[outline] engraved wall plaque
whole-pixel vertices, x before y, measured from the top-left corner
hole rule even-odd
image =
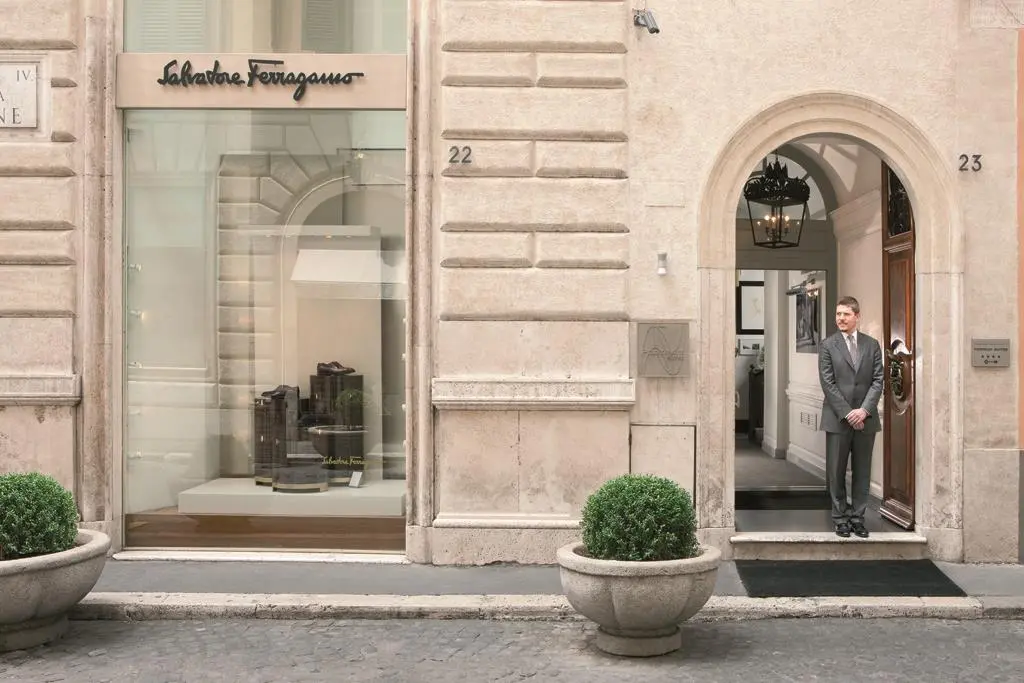
[[[0,62],[0,129],[31,129],[38,127],[38,63],[30,62]]]
[[[971,342],[972,362],[972,367],[1010,367],[1010,339],[984,339],[972,338]]]
[[[657,378],[688,378],[689,325],[685,322],[655,322],[638,322],[636,326],[637,333],[636,344],[637,377]]]

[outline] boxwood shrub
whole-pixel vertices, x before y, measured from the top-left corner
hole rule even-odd
[[[701,553],[696,537],[696,518],[691,495],[670,479],[648,475],[628,474],[611,479],[589,496],[582,512],[581,524],[582,538],[586,555],[598,559],[625,561],[659,561],[697,557]]]
[[[64,551],[73,547],[77,536],[78,514],[73,495],[51,476],[35,473],[12,473],[0,475],[0,560],[9,560]]]

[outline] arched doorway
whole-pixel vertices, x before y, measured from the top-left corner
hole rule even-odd
[[[959,294],[964,269],[962,258],[963,228],[952,204],[952,182],[947,167],[924,134],[906,119],[873,101],[843,93],[816,93],[793,98],[765,109],[742,125],[718,155],[704,189],[699,217],[700,291],[700,338],[696,376],[698,394],[704,398],[699,407],[696,501],[701,528],[706,541],[728,549],[735,530],[734,485],[734,369],[731,356],[735,332],[736,206],[749,171],[768,153],[793,140],[819,135],[844,136],[872,150],[894,173],[904,187],[915,210],[917,309],[915,323],[918,341],[914,363],[917,420],[932,427],[915,433],[917,494],[913,505],[917,531],[926,537],[932,558],[957,560],[962,553],[960,477],[962,465],[962,391],[960,386],[963,307]]]

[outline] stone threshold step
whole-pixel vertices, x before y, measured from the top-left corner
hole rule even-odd
[[[735,559],[789,560],[838,559],[923,559],[927,557],[927,538],[913,532],[873,532],[867,540],[855,537],[843,538],[832,532],[740,532],[730,538]]]

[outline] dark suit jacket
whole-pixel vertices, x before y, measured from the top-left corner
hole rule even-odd
[[[837,331],[822,342],[819,351],[819,378],[824,394],[820,429],[827,432],[841,432],[853,429],[844,419],[852,409],[861,408],[867,411],[869,415],[865,421],[864,432],[879,432],[878,404],[883,390],[883,355],[878,341],[858,330],[857,343],[860,362],[855,370],[843,333]]]

